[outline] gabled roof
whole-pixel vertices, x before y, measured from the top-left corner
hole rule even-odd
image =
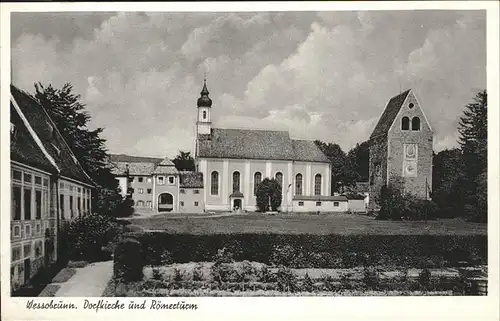
[[[290,160],[301,161],[322,162],[329,163],[328,159],[316,145],[313,141],[294,140],[290,139],[288,132],[284,131],[255,130],[237,129],[225,129],[213,128],[211,135],[199,135],[198,153],[198,157],[207,158],[255,159],[266,160]]]
[[[158,163],[162,161],[162,158],[146,157],[138,156],[134,156],[123,154],[110,154],[110,161],[114,163],[115,162],[119,162],[130,163],[134,162],[137,163],[141,162],[148,163]]]
[[[203,188],[203,173],[199,172],[195,172],[183,171],[184,172],[180,172],[180,187],[183,188]]]
[[[47,112],[36,99],[27,93],[11,85],[11,96],[13,100],[12,104],[17,105],[24,118],[29,122],[29,126],[33,129],[35,135],[34,140],[39,140],[42,146],[41,149],[47,153],[46,157],[55,161],[55,166],[61,175],[78,181],[86,184],[95,186],[95,184],[83,169],[81,165],[76,158]]]
[[[51,172],[57,172],[57,168],[49,160],[44,154],[29,131],[25,124],[11,102],[10,105],[10,121],[15,127],[15,137],[11,133],[10,148],[10,154],[11,160],[20,162],[24,164],[32,166],[39,169]]]
[[[411,90],[409,89],[395,96],[390,99],[381,116],[375,128],[370,137],[370,139],[387,134],[390,128],[398,114],[404,102]]]

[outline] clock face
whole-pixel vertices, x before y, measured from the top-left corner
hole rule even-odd
[[[415,161],[409,161],[404,164],[404,176],[407,177],[416,177],[417,175],[417,165]]]

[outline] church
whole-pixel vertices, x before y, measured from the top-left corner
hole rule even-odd
[[[256,187],[264,178],[274,178],[280,183],[282,190],[282,211],[306,212],[311,211],[347,211],[347,198],[340,196],[331,196],[331,173],[330,162],[313,141],[291,139],[289,133],[284,131],[229,129],[213,128],[211,114],[212,104],[205,80],[197,105],[197,117],[195,143],[195,159],[197,171],[203,173],[203,200],[206,211],[256,210]]]

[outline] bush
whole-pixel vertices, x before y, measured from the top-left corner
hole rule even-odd
[[[423,268],[419,274],[418,279],[418,283],[419,287],[422,291],[426,291],[430,290],[431,278],[431,273],[429,269],[427,268]]]
[[[160,232],[141,233],[138,238],[147,254],[148,264],[160,259],[162,251],[170,251],[173,261],[178,263],[199,262],[227,262],[247,260],[267,264],[297,265],[295,257],[299,255],[305,258],[303,267],[312,268],[317,268],[317,262],[307,259],[311,253],[327,253],[329,266],[322,267],[348,268],[365,265],[367,254],[372,265],[416,266],[424,259],[430,259],[444,262],[449,266],[453,266],[459,261],[470,261],[474,258],[474,264],[487,264],[487,237],[483,235],[358,235],[351,234],[343,235],[334,234],[328,235],[300,234],[260,234],[256,233],[199,235],[185,234],[171,234]],[[238,243],[241,251],[234,255],[229,250],[218,251],[232,244]],[[155,252],[149,252],[154,247]]]
[[[203,280],[203,274],[201,270],[202,267],[201,264],[197,264],[193,270],[193,281],[199,281]]]
[[[127,281],[137,281],[143,279],[143,270],[144,264],[142,248],[140,243],[134,239],[124,239],[116,246],[114,258],[114,275],[116,279]]]
[[[68,260],[75,260],[97,261],[103,258],[103,250],[111,243],[116,242],[119,236],[120,228],[113,218],[97,214],[90,214],[76,219],[70,222],[64,222],[60,235],[59,252],[61,258]]]
[[[273,276],[266,265],[264,265],[258,270],[257,275],[257,281],[265,283],[272,282],[274,278],[273,277]]]
[[[260,212],[267,212],[271,206],[272,211],[277,211],[281,204],[282,196],[281,187],[278,181],[274,179],[265,178],[256,188],[256,201],[257,207]]]
[[[132,198],[128,197],[127,197],[119,203],[115,210],[113,212],[114,216],[117,217],[130,217],[134,214],[134,210],[133,205],[134,207],[134,202]]]
[[[311,292],[314,290],[314,284],[312,280],[308,274],[309,273],[306,273],[302,281],[302,285],[301,289],[302,291]]]
[[[298,289],[298,279],[297,277],[289,268],[281,266],[276,273],[275,277],[277,284],[278,290],[282,292],[296,292]]]
[[[379,273],[376,268],[372,267],[365,266],[363,270],[363,282],[367,289],[372,290],[378,290],[380,286],[380,280]]]

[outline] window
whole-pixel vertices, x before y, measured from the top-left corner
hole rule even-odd
[[[401,129],[404,130],[409,130],[410,128],[410,122],[409,118],[405,116],[405,117],[402,118]]]
[[[151,178],[147,178],[147,183],[152,183],[152,179]]]
[[[38,236],[41,232],[41,226],[38,222],[38,224],[36,224],[36,233]]]
[[[295,181],[295,195],[302,195],[302,176],[300,173],[296,175]]]
[[[280,185],[281,186],[283,186],[283,174],[281,172],[277,172],[275,176],[275,178]]]
[[[174,184],[174,177],[173,176],[169,176],[168,178],[169,184]]]
[[[90,199],[87,199],[87,210],[89,213],[91,208],[90,207]]]
[[[321,206],[322,204],[322,202],[318,201],[316,202],[316,206]]]
[[[151,208],[152,206],[152,201],[147,201],[146,204],[147,207]]]
[[[184,206],[184,202],[182,201],[180,201],[180,206]]]
[[[160,185],[164,185],[164,178],[163,176],[159,176],[157,179],[158,184]]]
[[[193,192],[193,194],[198,194],[201,192],[197,189],[196,188]]]
[[[24,191],[24,219],[27,220],[31,220],[31,189],[27,188],[25,188]]]
[[[74,198],[71,194],[71,196],[69,196],[69,200],[70,212],[70,217],[73,218],[74,214]]]
[[[339,207],[339,202],[334,202],[334,207]]]
[[[419,117],[413,117],[412,120],[412,130],[415,131],[420,131],[420,121]]]
[[[41,219],[42,213],[42,192],[37,190],[35,193],[35,199],[36,215],[36,219]]]
[[[21,248],[20,246],[18,247],[12,248],[12,255],[11,259],[12,261],[16,261],[20,260],[22,255],[21,254]]]
[[[194,203],[194,206],[198,206],[199,204],[196,200]]]
[[[13,220],[21,220],[21,188],[17,186],[13,186],[12,191],[12,210]]]
[[[240,173],[237,171],[236,170],[233,174],[233,190],[232,188],[233,193],[235,192],[239,192],[240,190]]]
[[[211,195],[218,195],[218,186],[219,184],[218,179],[219,175],[217,171],[213,171],[211,174]]]
[[[144,193],[144,189],[142,188],[138,188],[138,192],[139,194],[143,194]]]
[[[81,197],[78,197],[77,200],[77,205],[78,215],[81,215]]]
[[[412,103],[411,104],[410,102],[409,107],[411,110],[414,106],[414,104]]]
[[[12,176],[14,181],[15,180],[21,181],[22,175],[22,173],[20,171],[14,170]]]
[[[44,178],[43,181],[43,185],[44,187],[48,187],[48,179]]]
[[[139,207],[144,207],[144,202],[140,200],[135,204]]]
[[[151,194],[152,193],[152,189],[150,188],[147,189],[147,194]]]
[[[315,175],[314,190],[314,195],[321,195],[321,191],[322,179],[321,174],[317,174]]]
[[[255,196],[257,192],[257,188],[260,183],[261,183],[262,179],[262,174],[260,172],[256,172],[254,175],[254,194]]]
[[[203,119],[206,119],[207,113],[206,111],[203,111]]]
[[[65,214],[64,195],[60,195],[60,202],[61,218],[63,219],[65,218]]]
[[[143,182],[143,177],[138,177],[138,182],[141,182],[139,183]]]
[[[133,183],[134,181],[134,177],[129,177],[128,180],[129,183]]]
[[[24,176],[24,183],[31,183],[32,181],[32,175],[30,174],[25,173]]]
[[[304,206],[304,202],[303,201],[299,201],[298,204],[298,206]]]
[[[25,234],[27,237],[31,236],[31,225],[25,225]]]
[[[39,257],[43,255],[43,246],[42,248],[43,244],[42,241],[37,241],[35,244],[35,258]]]
[[[32,251],[31,244],[24,244],[23,249],[23,255],[25,258],[30,257],[31,257]]]
[[[185,194],[185,189],[180,189],[180,194]]]
[[[16,237],[20,237],[20,226],[16,225],[15,227],[14,225],[14,230],[13,235]]]
[[[134,192],[134,188],[128,188],[127,191],[128,194],[132,195]]]
[[[42,178],[37,176],[35,176],[35,184],[40,185],[42,184]]]

